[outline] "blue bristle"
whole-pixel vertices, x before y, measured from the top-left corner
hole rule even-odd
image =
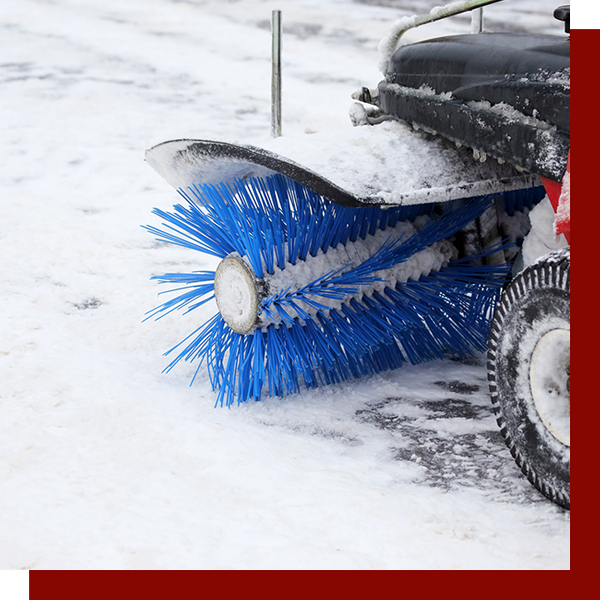
[[[521,212],[525,209],[531,209],[545,197],[546,193],[544,186],[539,186],[537,187],[514,191],[504,192],[502,196],[506,212],[509,216],[513,216],[517,212]]]
[[[202,271],[204,272],[184,273],[168,273],[162,276],[157,276],[150,278],[162,283],[170,283],[185,284],[186,287],[172,289],[167,292],[171,293],[183,290],[186,292],[168,301],[153,311],[150,311],[146,320],[159,313],[163,313],[156,318],[161,318],[174,310],[178,310],[190,305],[184,313],[184,314],[204,304],[214,298],[214,283],[215,271]],[[213,294],[205,298],[201,298],[212,291]],[[202,285],[201,282],[209,282]]]
[[[440,216],[432,219],[407,239],[388,239],[374,255],[359,265],[349,265],[316,278],[297,290],[283,289],[264,298],[261,310],[267,324],[244,335],[232,331],[219,313],[166,353],[175,356],[165,370],[169,371],[181,361],[199,361],[194,380],[205,362],[213,389],[218,390],[216,404],[228,406],[259,399],[266,390],[274,397],[297,393],[303,386],[310,388],[397,368],[407,361],[413,364],[454,354],[460,357],[485,348],[490,319],[502,285],[510,269],[507,265],[483,266],[470,262],[478,256],[455,260],[438,271],[358,297],[358,287],[382,280],[375,273],[395,266],[435,242],[448,238],[484,212],[492,200],[478,198],[455,203]],[[280,174],[215,186],[197,185],[178,192],[188,205],[175,205],[173,213],[153,210],[164,222],[163,229],[146,227],[157,239],[221,258],[235,251],[247,259],[257,278],[348,243],[422,215],[433,216],[433,205],[349,208],[336,205]],[[176,296],[149,312],[149,317],[161,318],[175,310],[189,312],[214,298],[214,271],[170,273],[154,278],[160,283],[173,284]],[[345,301],[335,310],[317,298]]]

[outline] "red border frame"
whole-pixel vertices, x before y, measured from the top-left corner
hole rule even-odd
[[[44,600],[55,596],[63,600],[78,599],[93,600],[98,597],[104,600],[159,598],[166,599],[213,594],[230,595],[243,590],[247,594],[289,594],[339,595],[348,589],[353,596],[368,590],[370,594],[386,591],[392,594],[406,594],[416,584],[396,580],[397,574],[388,573],[395,578],[394,587],[386,574],[345,573],[333,578],[327,572],[303,574],[298,586],[298,576],[286,571],[274,572],[235,573],[179,571],[171,572],[145,571],[30,571],[30,598]],[[576,228],[582,230],[577,237],[575,268],[575,295],[572,299],[575,342],[573,346],[573,361],[577,374],[575,381],[577,398],[583,397],[584,373],[595,374],[598,368],[595,359],[597,342],[590,329],[591,306],[584,306],[583,298],[595,297],[596,251],[592,245],[599,236],[595,215],[598,190],[592,182],[597,165],[598,142],[595,132],[597,119],[596,100],[600,95],[600,83],[595,74],[600,50],[600,30],[589,29],[571,31],[573,64],[572,75],[575,91],[572,95],[572,135],[576,152],[575,162],[574,195],[583,199],[575,202],[576,210],[582,212],[584,197],[590,207],[587,221],[575,217]],[[536,587],[537,593],[550,586],[556,595],[558,585],[567,583],[563,577],[545,577],[542,589],[538,579],[528,582]],[[586,255],[588,259],[588,295],[579,290],[579,272],[583,273]],[[433,585],[428,575],[427,583],[419,582],[419,591],[431,596],[439,585]],[[585,510],[583,496],[576,491],[575,510],[580,514]],[[578,571],[584,555],[594,560],[594,553],[580,553],[576,551]],[[595,396],[597,388],[588,376],[590,400]],[[588,345],[583,340],[582,331],[587,331]],[[487,585],[485,595],[494,588]],[[576,410],[575,429],[579,428]],[[575,462],[581,469],[580,458]],[[577,439],[584,439],[581,432]]]

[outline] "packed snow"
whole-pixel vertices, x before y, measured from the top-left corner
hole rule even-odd
[[[317,193],[340,199],[345,205],[376,204],[411,204],[441,202],[472,196],[491,194],[541,185],[539,177],[533,174],[520,173],[512,166],[494,161],[487,162],[475,151],[419,130],[417,126],[388,119],[374,127],[369,126],[334,128],[318,132],[312,131],[263,140],[251,145],[215,145],[214,141],[193,139],[173,140],[155,146],[146,152],[146,161],[173,187],[185,189],[200,182],[216,185],[250,177],[266,177],[276,172],[282,172]],[[348,112],[353,120],[359,119],[355,108],[364,109],[364,104],[354,103]]]
[[[384,245],[406,241],[417,231],[409,221],[404,221],[391,228],[380,230],[365,239],[338,245],[335,249],[329,249],[325,254],[320,248],[315,257],[308,255],[305,261],[300,260],[293,264],[287,263],[285,269],[276,268],[272,275],[266,274],[263,280],[270,296],[284,291],[283,297],[291,297],[311,282],[356,268],[378,252]],[[312,301],[338,311],[344,303],[348,304],[351,297],[360,300],[365,295],[372,295],[374,291],[382,293],[387,286],[394,288],[396,283],[416,280],[442,268],[458,255],[456,248],[447,240],[441,240],[414,254],[390,268],[373,272],[372,276],[378,280],[364,285],[356,285],[356,294],[350,294],[340,299],[329,298],[322,295],[302,294],[295,300],[302,310],[312,316],[318,312],[315,308],[301,299],[305,295]],[[270,322],[282,323],[281,315],[274,315],[270,318],[263,312],[260,316],[260,326],[265,326]],[[283,308],[292,319],[301,316],[292,308]],[[428,218],[420,219],[419,225],[424,225]]]
[[[523,180],[512,167],[491,161],[486,164],[473,160],[473,152],[466,148],[458,149],[453,143],[420,131],[415,133],[414,126],[395,121],[385,121],[374,127],[366,126],[325,131],[310,135],[281,137],[264,143],[264,147],[310,169],[357,197],[379,204],[410,204],[434,202],[465,197],[464,185],[471,184],[469,195],[475,196],[523,187]],[[507,180],[501,184],[496,183],[499,179]]]
[[[161,355],[214,313],[214,305],[142,323],[145,313],[161,302],[152,276],[170,272],[215,269],[218,261],[181,248],[156,242],[140,225],[157,224],[151,208],[168,209],[179,200],[175,191],[144,162],[144,150],[166,140],[192,138],[254,143],[268,140],[270,129],[270,10],[283,10],[283,136],[349,128],[350,94],[363,85],[375,87],[380,78],[377,46],[396,19],[431,10],[438,3],[427,0],[278,0],[85,0],[3,0],[0,6],[1,163],[2,213],[0,244],[2,254],[0,364],[0,569],[569,569],[570,515],[543,498],[524,478],[503,443],[489,404],[484,354],[465,361],[437,361],[339,385],[228,409],[213,409],[215,397],[202,367],[191,387],[195,364],[160,373],[170,360]],[[484,10],[486,28],[562,34],[562,25],[552,18],[556,0],[507,0]],[[405,41],[470,30],[470,17],[464,16],[405,33]]]
[[[568,244],[564,234],[556,234],[555,229],[555,214],[548,196],[547,196],[529,212],[530,227],[531,227],[529,234],[524,240],[522,257],[525,266],[532,264],[541,257],[567,246]]]

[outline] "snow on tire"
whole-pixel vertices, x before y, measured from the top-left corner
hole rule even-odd
[[[500,428],[509,449],[524,474],[540,492],[563,508],[570,509],[570,248],[567,247],[541,258],[518,274],[505,290],[494,314],[488,345],[488,377],[492,401]]]

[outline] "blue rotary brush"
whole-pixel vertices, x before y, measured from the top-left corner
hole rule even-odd
[[[481,255],[460,258],[449,238],[488,209],[492,200],[483,198],[451,202],[440,215],[431,205],[350,208],[337,205],[281,174],[266,177],[238,180],[230,184],[192,186],[178,191],[185,201],[170,213],[155,209],[154,213],[164,220],[163,228],[146,227],[157,239],[222,259],[216,270],[173,273],[155,277],[161,284],[174,284],[173,297],[149,313],[148,317],[160,318],[177,309],[193,317],[193,310],[214,298],[219,312],[165,354],[175,356],[165,370],[169,371],[182,360],[206,363],[213,389],[218,391],[216,405],[230,405],[260,399],[264,391],[276,397],[298,392],[302,385],[311,388],[400,367],[405,361],[414,364],[450,355],[461,356],[485,349],[492,312],[510,267],[481,265]]]

